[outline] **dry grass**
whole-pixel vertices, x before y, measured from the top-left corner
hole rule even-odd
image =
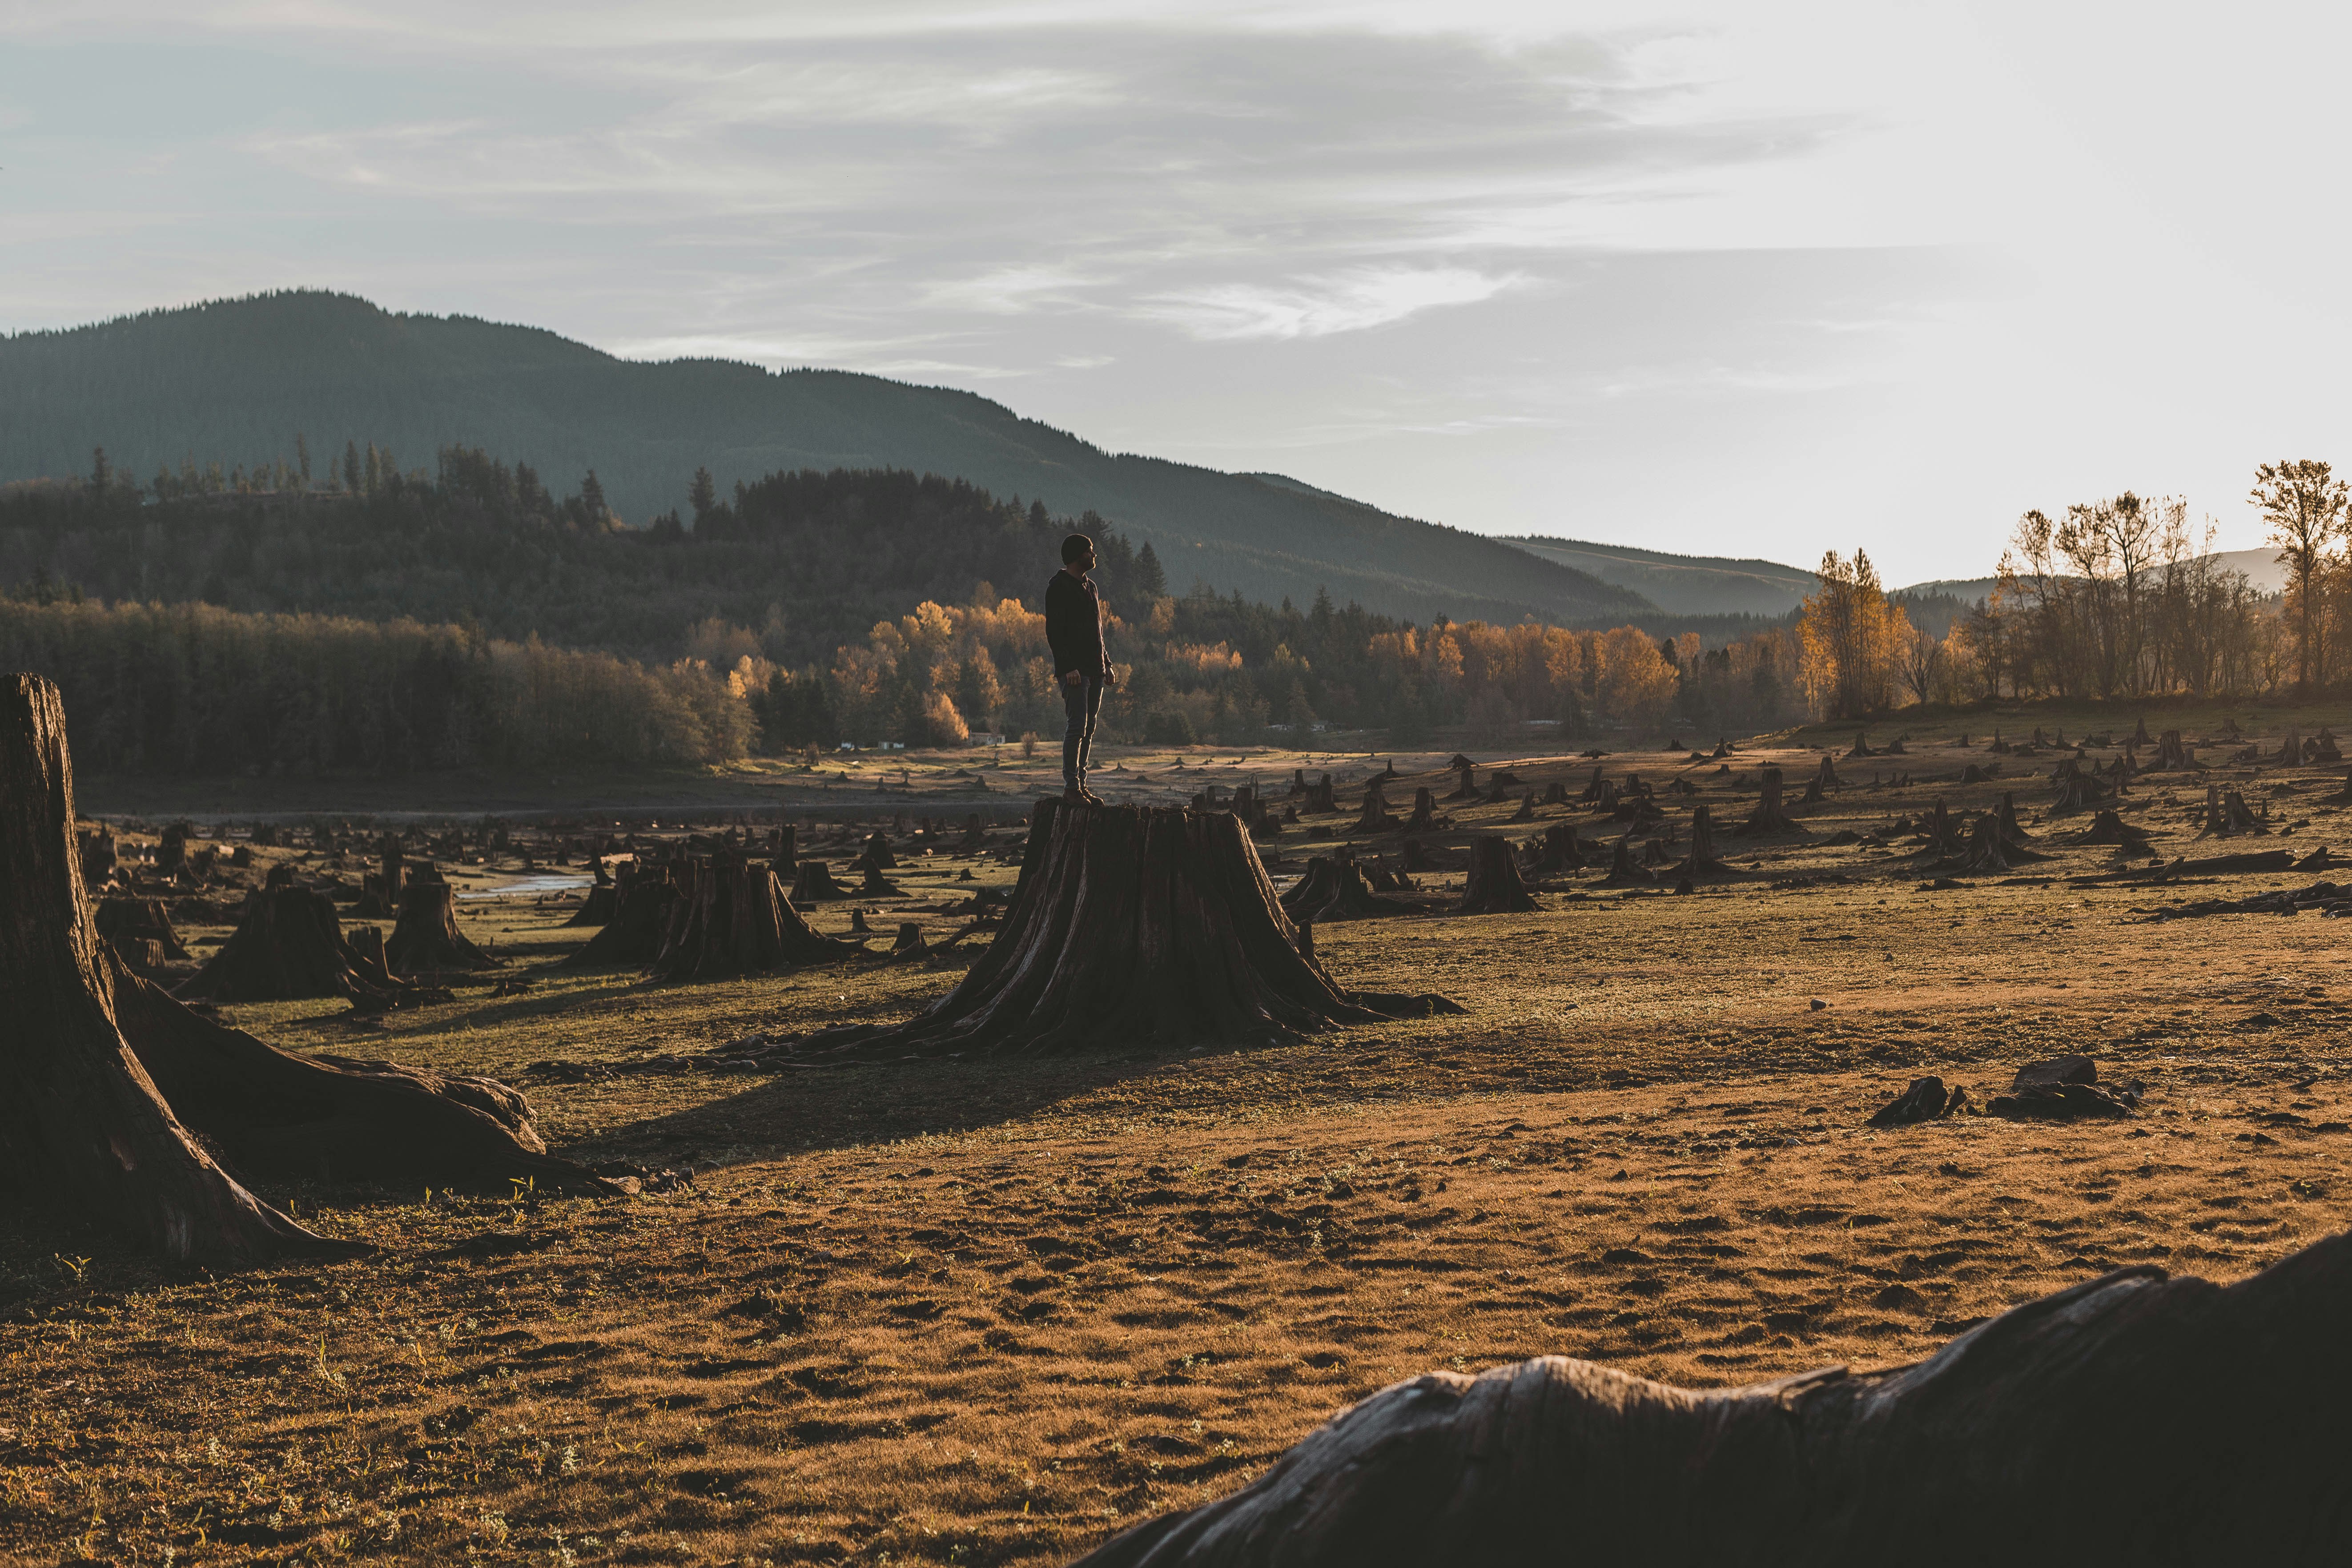
[[[1145,1515],[1232,1489],[1337,1407],[1401,1375],[1561,1351],[1692,1384],[1740,1382],[1839,1360],[1872,1366],[1917,1358],[1973,1319],[2126,1262],[2234,1279],[2345,1225],[2352,1204],[2352,1062],[2341,1028],[2352,979],[2333,922],[2247,916],[2146,924],[2163,901],[2304,882],[2283,875],[2165,890],[2048,880],[1930,892],[1888,856],[1819,845],[1825,830],[1922,810],[1938,788],[1849,792],[1815,817],[1815,837],[1759,850],[1765,871],[1856,879],[1776,891],[1761,879],[1696,897],[1550,898],[1534,917],[1397,919],[1320,929],[1325,963],[1349,984],[1449,992],[1471,1013],[1247,1051],[1005,1063],[908,1062],[719,1075],[691,1058],[741,1032],[904,1013],[954,982],[954,971],[856,963],[754,982],[656,992],[613,975],[544,976],[522,997],[472,993],[358,1037],[322,1003],[231,1010],[281,1043],[493,1071],[529,1086],[552,1143],[588,1155],[696,1167],[693,1187],[608,1203],[292,1191],[304,1219],[382,1246],[374,1260],[214,1279],[155,1268],[75,1233],[19,1227],[0,1240],[0,1548],[23,1563],[478,1562],[1056,1562]],[[2021,1062],[2067,1048],[2152,1086],[2144,1113],[2124,1122],[2029,1126],[1978,1118],[1887,1133],[1861,1124],[1916,1071],[1937,1071],[1985,1098]],[[528,965],[571,945],[554,906],[467,905],[467,923]],[[2311,822],[2287,844],[2325,842],[2333,773],[2288,773],[2273,820]],[[2104,871],[2109,851],[2064,848],[2038,876]],[[1743,807],[1707,766],[1704,798],[1734,821]],[[1955,771],[1958,752],[1897,760],[1916,773]],[[2169,828],[2154,787],[2126,815]],[[1998,786],[1939,790],[1955,805],[1985,804]],[[1498,805],[1465,812],[1464,831],[1509,816]],[[1663,778],[1661,756],[1609,761]]]

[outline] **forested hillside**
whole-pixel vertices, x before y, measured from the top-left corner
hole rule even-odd
[[[571,484],[593,468],[611,508],[638,527],[684,501],[684,477],[707,467],[722,493],[776,470],[898,468],[958,478],[1001,496],[1042,500],[1055,515],[1096,511],[1159,550],[1180,592],[1198,579],[1262,602],[1310,598],[1318,588],[1397,616],[1611,625],[1650,608],[1639,595],[1483,536],[1392,515],[1302,486],[1102,450],[973,395],[832,371],[769,372],[715,361],[628,362],[543,331],[467,319],[391,314],[360,299],[318,292],[289,292],[0,338],[0,482],[81,474],[98,446],[139,479],[215,458],[249,469],[284,463],[324,484],[347,444],[374,445],[414,465],[447,445],[476,444]]]
[[[967,483],[899,472],[782,473],[756,481],[723,502],[709,494],[699,520],[632,531],[616,527],[593,486],[559,500],[527,464],[513,468],[476,450],[446,449],[431,476],[400,474],[373,452],[352,458],[359,483],[344,492],[261,488],[208,493],[202,475],[157,502],[123,482],[20,486],[0,492],[0,586],[47,584],[109,600],[198,601],[241,612],[310,613],[476,626],[484,636],[599,648],[635,658],[667,659],[686,650],[692,626],[714,617],[758,630],[767,657],[791,665],[830,658],[835,647],[927,598],[963,604],[982,589],[1034,599],[1058,563],[1057,543],[1075,520],[1051,518],[1039,501],[1020,509]],[[1136,557],[1119,530],[1082,518],[1101,538],[1103,591],[1113,599],[1163,585],[1156,576],[1138,580]]]

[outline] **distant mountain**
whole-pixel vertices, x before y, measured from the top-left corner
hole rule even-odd
[[[1276,476],[1234,475],[1140,456],[1111,454],[974,395],[843,372],[786,371],[715,361],[630,362],[541,330],[465,318],[393,314],[352,296],[299,290],[148,313],[86,327],[0,336],[0,482],[86,472],[93,447],[143,480],[163,465],[291,461],[300,432],[319,473],[352,442],[389,447],[404,468],[431,468],[439,447],[465,443],[535,467],[551,485],[569,489],[593,467],[613,508],[636,526],[684,503],[689,477],[707,465],[721,490],[781,469],[900,468],[956,478],[1073,516],[1093,510],[1158,550],[1175,592],[1202,581],[1255,601],[1309,603],[1318,589],[1397,616],[1614,625],[1654,610],[1638,591],[1485,536],[1395,515]]]
[[[2278,552],[2273,545],[2217,553],[2212,558],[2222,570],[2243,572],[2255,591],[2269,594],[2283,593],[2287,582],[2286,569],[2276,560]],[[1964,580],[1938,580],[1912,585],[1901,592],[1917,595],[1948,595],[1970,605],[1990,596],[1997,582],[1990,576]]]
[[[1776,616],[1794,609],[1817,584],[1813,572],[1760,560],[1742,560],[1682,555],[1621,545],[1522,535],[1507,541],[1538,558],[1578,569],[1601,580],[1642,595],[1670,614],[1692,616],[1745,614]]]

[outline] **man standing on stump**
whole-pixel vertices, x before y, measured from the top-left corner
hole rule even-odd
[[[1102,639],[1099,594],[1086,574],[1097,564],[1094,543],[1087,534],[1072,533],[1062,543],[1063,569],[1055,574],[1045,593],[1046,632],[1067,714],[1063,763],[1066,804],[1105,804],[1085,785],[1087,762],[1103,690],[1115,681]]]

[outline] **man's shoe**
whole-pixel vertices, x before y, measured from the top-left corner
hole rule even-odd
[[[1078,786],[1066,786],[1061,801],[1066,805],[1090,804],[1085,792]]]
[[[1100,806],[1108,805],[1108,802],[1082,784],[1077,791],[1087,805]]]

